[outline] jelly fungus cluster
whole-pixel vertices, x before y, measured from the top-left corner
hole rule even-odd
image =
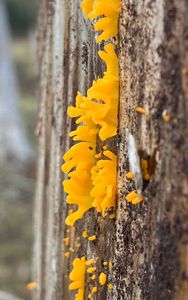
[[[69,176],[63,183],[64,190],[67,194],[67,203],[76,205],[78,209],[68,215],[65,221],[67,225],[73,226],[76,221],[82,218],[86,211],[93,207],[104,216],[106,211],[110,208],[115,206],[116,182],[117,157],[111,150],[105,150],[96,155],[97,139],[99,139],[103,142],[117,134],[117,121],[118,107],[119,85],[119,76],[118,59],[114,44],[110,43],[104,46],[104,50],[98,52],[99,57],[105,62],[106,68],[103,77],[93,81],[92,85],[87,91],[86,97],[78,92],[76,99],[75,107],[68,107],[68,114],[70,118],[76,118],[77,129],[69,133],[70,137],[76,142],[65,154],[63,158],[65,162],[62,166],[62,171]],[[94,28],[97,31],[104,31],[98,38],[97,42],[103,41],[116,36],[118,32],[118,20],[121,4],[120,0],[116,0],[109,4],[103,0],[84,0],[81,5],[83,11],[86,17],[93,20],[97,18]]]
[[[67,178],[63,182],[64,190],[67,195],[66,200],[68,204],[76,206],[76,210],[70,209],[65,221],[66,225],[70,226],[74,226],[76,221],[82,218],[89,209],[93,208],[105,218],[107,210],[113,212],[108,216],[113,219],[115,216],[114,212],[116,192],[117,157],[113,152],[108,149],[107,145],[103,146],[101,152],[97,154],[97,141],[101,140],[103,144],[108,139],[117,135],[117,120],[118,108],[119,86],[119,77],[118,58],[116,52],[119,13],[121,9],[121,0],[116,0],[109,2],[105,0],[82,0],[81,7],[85,17],[92,21],[94,25],[94,30],[98,33],[97,44],[105,40],[106,44],[103,49],[97,53],[106,66],[106,70],[101,78],[95,79],[85,95],[78,92],[76,98],[75,106],[69,107],[67,112],[69,117],[75,119],[76,129],[69,134],[70,138],[76,143],[67,151],[63,157],[64,161],[62,168],[63,173],[67,174]],[[107,280],[107,276],[104,271],[97,275],[95,263],[94,259],[89,260],[84,256],[73,260],[73,268],[69,275],[70,282],[69,290],[77,290],[74,300],[83,300],[85,291],[85,282],[86,274],[91,274],[90,280],[97,280],[100,286],[106,285]],[[65,236],[64,241],[65,247],[70,247],[65,254],[67,258],[76,251],[70,244],[70,238]],[[89,234],[86,228],[82,234],[82,238],[87,239],[90,243],[94,242],[98,237],[94,234]],[[87,298],[91,299],[98,289],[97,286],[93,286]],[[103,268],[112,268],[112,263],[106,261]],[[75,247],[81,247],[80,237]],[[112,284],[108,283],[109,289],[112,289]],[[108,40],[110,39],[115,40],[114,44]]]

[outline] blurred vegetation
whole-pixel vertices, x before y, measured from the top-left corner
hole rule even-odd
[[[14,35],[24,35],[26,34],[36,25],[37,15],[38,6],[40,1],[38,0],[30,0],[32,1],[24,0],[4,0],[7,6],[10,24]]]
[[[26,129],[29,140],[31,142],[31,146],[34,146],[35,142],[35,138],[34,134],[35,128],[36,113],[37,105],[36,97],[37,81],[37,71],[35,59],[35,49],[32,49],[31,44],[33,41],[33,39],[21,38],[15,38],[12,49],[12,53],[17,73],[17,76],[21,93],[20,107],[23,119]]]
[[[10,165],[5,164],[4,166],[4,173],[0,173],[1,191],[0,212],[1,210],[0,227],[0,286],[1,290],[8,291],[26,299],[29,299],[29,294],[26,289],[26,285],[31,279],[31,267],[32,241],[32,206],[31,197],[34,186],[33,180],[25,177],[25,174],[20,172],[20,170],[14,168],[10,170]],[[7,186],[10,189],[7,191]]]
[[[32,232],[32,220],[33,202],[35,186],[35,165],[34,161],[27,162],[27,165],[20,165],[19,162],[11,162],[0,164],[0,289],[14,294],[25,300],[30,300],[30,294],[26,288],[26,284],[31,281],[31,268],[32,246],[33,241]],[[37,103],[36,99],[37,79],[37,71],[35,57],[35,37],[33,34],[33,30],[36,26],[38,4],[40,0],[4,0],[7,7],[9,19],[13,36],[12,45],[12,55],[17,75],[19,87],[21,94],[19,105],[28,139],[32,148],[35,149],[35,138],[34,134],[35,126]]]

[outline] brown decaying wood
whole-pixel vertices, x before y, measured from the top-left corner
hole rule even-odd
[[[99,288],[95,300],[113,299],[121,300],[128,299],[169,300],[173,299],[186,300],[188,273],[188,145],[187,139],[188,133],[188,51],[188,4],[186,0],[157,0],[149,1],[123,0],[123,7],[120,20],[120,47],[119,51],[120,73],[120,94],[118,148],[118,200],[116,221],[100,218],[93,209],[66,234],[67,228],[64,224],[67,208],[61,183],[63,178],[60,168],[62,161],[62,156],[72,143],[68,137],[68,132],[75,126],[66,114],[67,107],[75,102],[75,97],[78,90],[85,94],[93,79],[101,75],[104,67],[97,55],[97,50],[102,47],[96,45],[91,24],[85,20],[79,6],[80,0],[43,0],[39,17],[38,52],[40,70],[40,81],[39,96],[40,102],[37,126],[38,150],[37,185],[35,207],[34,279],[39,286],[32,296],[37,300],[72,300],[75,296],[67,290],[68,280],[67,276],[72,266],[72,259],[77,256],[86,255],[88,259],[99,256],[97,263],[97,274],[105,270],[102,264],[103,260],[113,260],[113,268],[108,272],[108,281],[113,282],[113,290],[109,291],[106,286]],[[134,206],[125,202],[125,195],[134,188],[134,184],[127,180],[125,175],[129,168],[127,155],[126,128],[135,138],[140,152],[156,157],[157,165],[152,178],[144,191],[145,199],[141,204]],[[76,248],[76,237],[81,236],[83,229],[87,229],[90,235],[97,234],[97,240],[92,242],[81,238],[81,248]],[[67,250],[62,239],[67,236],[71,236],[71,246],[75,248],[75,253],[68,259],[63,256]],[[137,106],[143,106],[149,113],[147,117],[134,111]],[[164,122],[162,116],[163,110],[167,110],[171,117],[170,122]],[[113,140],[107,144],[115,151],[116,144]],[[86,288],[86,295],[91,288],[91,283],[87,277],[89,283]]]

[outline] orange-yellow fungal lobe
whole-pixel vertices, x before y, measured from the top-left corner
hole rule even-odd
[[[148,114],[143,107],[138,106],[137,108],[136,106],[136,112],[143,114],[146,116],[148,115]]]
[[[92,293],[92,294],[97,292],[97,287],[93,287],[91,291]]]
[[[116,184],[117,162],[117,158],[115,154],[108,150],[104,151],[104,153],[105,159],[100,160],[96,163],[95,167],[93,167],[91,171],[92,173],[92,177],[93,187],[90,194],[93,199],[94,197],[93,205],[97,210],[98,212],[102,213],[103,216],[105,216],[105,211],[110,208],[115,206]]]
[[[98,159],[102,157],[102,153],[99,153],[95,155],[95,158]]]
[[[80,142],[72,146],[64,156],[65,162],[62,167],[62,171],[68,175],[68,180],[63,181],[64,190],[67,194],[67,203],[77,205],[77,210],[66,217],[66,225],[73,226],[77,220],[82,218],[85,213],[92,207],[96,207],[97,211],[104,215],[105,210],[111,207],[115,206],[116,182],[116,177],[117,157],[110,150],[105,150],[103,153],[105,157],[96,163],[96,145],[97,133],[102,141],[117,134],[117,119],[118,107],[119,85],[119,80],[118,59],[113,45],[109,44],[104,47],[104,51],[99,51],[99,55],[106,64],[107,69],[103,77],[93,82],[93,85],[87,90],[87,97],[82,96],[79,92],[76,98],[76,107],[70,107],[67,112],[71,118],[77,118],[76,124],[83,123],[70,133],[72,139]]]
[[[91,260],[86,261],[86,266],[87,266],[91,265],[95,263],[94,259],[89,259]]]
[[[99,277],[99,281],[100,285],[105,285],[106,283],[107,278],[105,273],[103,272],[101,272]]]
[[[109,261],[109,266],[110,270],[112,267],[112,263],[113,262]]]
[[[104,146],[103,147],[104,152],[106,150],[108,150],[108,146],[106,145]]]
[[[108,264],[107,260],[106,262],[105,260],[103,263],[103,266],[107,266]]]
[[[85,0],[81,3],[81,7],[86,16],[88,16],[91,12],[93,8],[93,5],[95,0]]]
[[[82,233],[82,237],[85,238],[89,237],[88,236],[88,234],[87,230],[84,230]]]
[[[93,241],[96,240],[96,235],[92,235],[94,236],[89,236],[88,239],[89,241]]]
[[[92,294],[90,294],[92,293],[88,294],[88,299],[92,299]]]
[[[143,175],[144,180],[150,180],[151,177],[149,173],[149,167],[148,160],[144,159],[141,159],[141,167]]]
[[[166,111],[163,111],[162,115],[163,121],[168,123],[170,121],[171,117],[169,113],[165,110]]]
[[[65,238],[63,239],[66,246],[69,246],[70,242],[70,238]]]
[[[75,117],[78,118],[76,122],[78,124],[82,123],[82,125],[78,126],[76,130],[71,132],[70,135],[75,141],[80,141],[80,142],[72,146],[65,154],[63,158],[65,162],[62,167],[62,171],[68,175],[68,180],[64,180],[63,184],[64,186],[64,191],[68,194],[67,199],[67,203],[77,205],[78,209],[67,217],[65,223],[72,227],[77,220],[82,218],[86,211],[88,211],[92,206],[93,200],[90,195],[90,191],[92,187],[91,176],[91,168],[95,165],[96,143],[96,138],[98,131],[96,124],[94,124],[91,118],[91,114],[89,110],[87,98],[78,93],[76,100],[76,107],[69,107],[68,113],[71,118]]]
[[[141,202],[144,198],[143,196],[138,194],[136,191],[133,191],[129,193],[125,198],[127,201],[132,203],[133,204],[137,204]]]
[[[147,173],[144,175],[144,179],[147,181],[149,181],[151,177],[149,173]]]
[[[70,247],[69,250],[70,252],[74,253],[75,252],[74,248]]]
[[[93,82],[92,86],[88,89],[87,93],[87,97],[83,97],[80,93],[77,97],[81,98],[83,102],[84,111],[78,110],[77,115],[75,112],[73,116],[81,116],[79,120],[86,123],[89,114],[90,121],[93,125],[93,137],[96,138],[96,134],[99,133],[99,138],[103,141],[117,134],[117,127],[118,123],[117,120],[118,108],[119,86],[119,75],[118,58],[115,52],[114,46],[111,44],[109,44],[104,47],[104,51],[99,51],[98,53],[101,59],[106,63],[107,69],[104,73],[104,77],[100,78]],[[92,135],[87,133],[84,134],[85,141],[92,141]],[[76,139],[81,140],[81,137]]]
[[[96,19],[97,17],[97,21],[94,25],[95,32],[96,31],[102,31],[102,32],[97,39],[98,44],[104,40],[105,41],[117,35],[118,31],[118,24],[119,14],[121,10],[121,0],[114,0],[110,2],[109,2],[102,0],[84,0],[81,5],[82,9],[88,19]],[[98,17],[102,17],[99,20]]]
[[[96,271],[96,267],[91,267],[87,269],[87,273],[92,273]]]
[[[66,201],[70,204],[74,204],[78,206],[78,209],[67,217],[65,223],[70,226],[74,225],[75,221],[82,218],[85,212],[89,210],[92,206],[93,200],[90,195],[90,191],[92,187],[91,177],[90,173],[93,166],[94,166],[95,160],[94,156],[95,152],[91,146],[91,144],[87,142],[81,142],[73,146],[72,146],[64,156],[65,163],[62,167],[63,172],[68,174],[68,180],[64,180],[63,184],[64,190],[68,195]]]
[[[134,177],[134,176],[133,172],[128,172],[126,175],[127,178],[129,179],[133,179]]]
[[[35,282],[31,282],[29,283],[28,283],[26,287],[27,287],[28,290],[32,290],[37,288],[37,283]]]
[[[68,251],[67,252],[66,251],[64,255],[66,258],[70,257],[70,252]]]
[[[78,243],[76,244],[77,248],[80,248],[82,246],[80,245],[82,244]]]
[[[110,282],[108,285],[108,289],[110,289],[110,291],[113,287],[113,286]]]
[[[109,215],[109,219],[114,219],[116,215],[114,214],[116,213],[113,213]]]
[[[86,268],[85,264],[86,260],[85,257],[81,257],[83,258],[75,258],[73,261],[73,268],[69,276],[70,280],[72,281],[69,285],[69,290],[78,290],[77,294],[75,296],[75,300],[82,300],[84,299],[85,281],[85,274]]]
[[[94,273],[91,277],[92,280],[95,280],[96,279],[96,275]]]

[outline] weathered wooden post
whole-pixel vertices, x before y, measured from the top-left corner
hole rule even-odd
[[[61,172],[62,156],[69,149],[71,141],[68,136],[74,125],[66,113],[68,106],[75,104],[75,99],[78,89],[85,95],[93,80],[102,75],[105,67],[97,55],[97,50],[102,49],[104,45],[95,43],[95,36],[91,23],[85,19],[81,10],[79,0],[42,0],[39,18],[38,50],[40,78],[39,98],[40,102],[37,126],[38,150],[37,185],[35,208],[35,236],[34,279],[38,285],[33,298],[39,300],[47,300],[74,299],[74,294],[67,289],[69,281],[67,277],[72,267],[73,257],[92,256],[99,257],[96,263],[98,276],[104,269],[103,260],[112,261],[112,268],[106,271],[113,288],[98,286],[98,292],[94,295],[94,299],[134,300],[141,299],[182,300],[187,298],[188,290],[188,175],[188,128],[187,124],[188,106],[188,4],[186,0],[159,0],[149,1],[123,0],[119,23],[119,63],[120,69],[119,126],[118,135],[107,145],[117,151],[118,161],[116,219],[102,218],[92,208],[77,225],[69,230],[65,223],[67,208],[62,186],[63,175]],[[136,205],[127,202],[125,196],[135,188],[134,180],[127,179],[126,175],[130,168],[130,163],[127,153],[127,134],[132,134],[137,146],[139,157],[149,164],[150,179],[144,180],[143,191],[144,200]],[[84,238],[79,248],[74,247],[77,237],[81,237],[85,227],[91,233],[96,234],[97,238],[93,243]],[[66,249],[63,240],[68,235],[70,239],[70,247],[74,249],[68,258],[63,256]],[[86,300],[91,286],[86,284]]]

